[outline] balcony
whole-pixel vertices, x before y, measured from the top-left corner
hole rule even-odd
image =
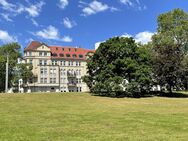
[[[73,72],[67,72],[67,77],[70,78],[75,78],[76,77],[76,73],[75,72],[71,73]]]
[[[76,83],[68,83],[66,84],[70,87],[76,87]]]

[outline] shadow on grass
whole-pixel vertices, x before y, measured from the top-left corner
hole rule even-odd
[[[166,92],[154,91],[156,92],[144,93],[138,93],[130,96],[130,95],[123,94],[121,95],[105,95],[104,93],[99,95],[97,94],[90,94],[93,96],[105,97],[114,98],[150,98],[156,96],[154,97],[158,96],[156,97],[161,97],[176,98],[188,98],[188,94],[186,94],[182,92],[176,92],[170,93]]]
[[[175,98],[188,98],[188,94],[183,93],[179,92],[168,93],[166,92],[157,92],[159,93],[154,96],[164,97]]]

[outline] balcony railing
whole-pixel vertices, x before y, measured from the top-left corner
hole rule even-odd
[[[71,73],[73,72],[67,72],[67,77],[76,77],[76,73],[75,72]]]
[[[76,83],[68,83],[67,85],[71,87],[75,87],[76,85]]]

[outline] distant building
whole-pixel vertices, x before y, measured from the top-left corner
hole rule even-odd
[[[72,47],[54,46],[49,46],[43,43],[41,43],[37,41],[32,41],[24,50],[24,59],[26,63],[28,63],[32,64],[33,68],[33,73],[34,77],[29,81],[27,87],[27,91],[36,92],[84,92],[89,91],[89,90],[86,84],[82,81],[81,77],[87,74],[86,60],[88,56],[93,54],[96,50],[89,50],[81,48]]]

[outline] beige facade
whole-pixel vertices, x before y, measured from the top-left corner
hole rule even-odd
[[[71,47],[53,47],[40,43],[36,46],[33,41],[24,51],[24,59],[26,63],[28,63],[32,64],[33,68],[33,75],[32,79],[28,82],[28,91],[35,92],[85,92],[89,91],[88,87],[87,86],[82,80],[82,76],[86,75],[87,73],[86,60],[87,55],[93,51],[88,50],[80,49]],[[71,51],[75,51],[74,55]],[[68,56],[70,57],[64,57],[66,56],[64,55]]]

